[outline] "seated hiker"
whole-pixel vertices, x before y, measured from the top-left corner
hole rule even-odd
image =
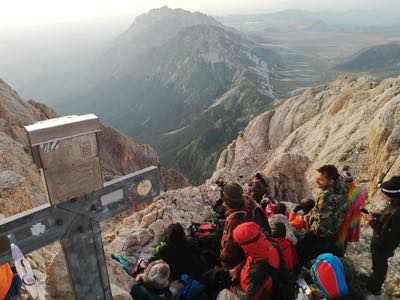
[[[216,203],[213,205],[213,209],[216,214],[216,218],[219,219],[224,219],[225,215],[225,208],[223,204],[223,189],[226,184],[226,183],[223,178],[219,177],[215,182],[219,190],[220,194],[220,196]]]
[[[224,225],[223,234],[221,240],[221,247],[220,258],[223,265],[226,270],[234,268],[244,261],[244,255],[243,251],[233,238],[233,231],[240,224],[251,220],[251,215],[246,206],[245,201],[242,195],[243,191],[240,185],[236,183],[231,183],[224,186],[223,201],[226,208],[226,219]]]
[[[295,207],[293,211],[289,213],[289,224],[297,231],[299,231],[307,229],[307,224],[305,219],[305,215],[307,215],[312,209],[315,205],[315,201],[311,199],[305,199],[301,200],[300,204]]]
[[[172,300],[173,297],[169,289],[169,285],[170,269],[167,263],[161,260],[157,260],[150,263],[146,268],[143,274],[138,275],[136,278],[137,282],[132,287],[130,293],[134,300]]]
[[[264,197],[261,202],[261,206],[263,209],[267,218],[271,217],[272,215],[276,213],[276,208],[277,204],[276,201],[269,197],[264,196]]]
[[[271,230],[272,232],[271,237],[272,235],[272,240],[276,242],[276,243],[280,248],[282,252],[288,271],[294,271],[295,268],[297,263],[297,255],[293,244],[286,236],[286,228],[285,224],[278,222],[273,224]]]
[[[369,279],[367,286],[372,294],[377,295],[381,294],[381,289],[386,277],[388,269],[388,259],[394,255],[394,252],[400,243],[400,176],[396,176],[380,185],[380,189],[383,194],[387,204],[386,208],[382,212],[370,214],[369,223],[373,230],[373,236],[371,242],[372,264],[372,269],[373,271]]]
[[[249,184],[249,188],[248,193],[249,197],[253,199],[256,203],[260,204],[262,200],[264,195],[269,194],[269,190],[268,185],[266,181],[261,173],[256,173]]]
[[[168,226],[164,233],[160,244],[156,247],[154,255],[150,260],[151,261],[162,259],[168,264],[171,272],[171,280],[178,280],[182,274],[187,274],[191,276],[198,277],[208,270],[208,266],[200,260],[200,251],[191,239],[187,238],[184,230],[181,224],[176,223]]]
[[[315,206],[306,217],[308,229],[308,231],[297,247],[297,251],[299,259],[302,264],[308,261],[322,253],[332,253],[340,256],[340,252],[336,245],[339,228],[343,221],[347,210],[347,188],[340,176],[336,167],[332,165],[325,165],[317,170],[318,174],[316,180],[316,184],[318,188],[316,202]]]
[[[294,233],[294,231],[292,227],[289,223],[289,221],[287,215],[287,209],[285,204],[283,203],[277,203],[276,213],[269,218],[269,223],[270,221],[271,226],[275,226],[272,224],[278,223],[282,223],[285,225],[286,229],[286,238],[288,238],[293,244],[294,246],[297,242],[297,239]]]
[[[346,185],[348,189],[347,200],[348,204],[347,205],[348,209],[347,210],[343,221],[339,229],[336,245],[341,253],[341,256],[344,256],[347,247],[347,243],[352,242],[358,242],[360,238],[361,218],[361,211],[364,207],[368,196],[368,190],[366,186],[358,186],[355,181],[348,167],[343,168],[342,176]]]
[[[274,286],[278,283],[275,282],[280,266],[280,257],[278,251],[267,238],[261,229],[260,226],[253,222],[247,222],[237,226],[233,233],[234,240],[237,242],[246,254],[247,258],[245,263],[241,269],[239,274],[240,288],[245,295],[245,299],[259,300],[266,299],[279,299],[274,297]]]

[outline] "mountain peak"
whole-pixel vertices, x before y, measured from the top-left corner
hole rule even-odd
[[[140,32],[152,26],[163,25],[162,23],[170,23],[172,20],[176,25],[178,27],[185,27],[200,24],[207,24],[220,25],[216,20],[211,17],[199,12],[192,12],[178,8],[176,9],[169,8],[168,6],[164,6],[159,8],[150,10],[148,13],[143,14],[136,17],[133,23],[128,31]]]

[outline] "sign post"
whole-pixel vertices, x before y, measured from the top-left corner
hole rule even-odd
[[[112,299],[101,235],[100,222],[123,212],[137,208],[160,194],[160,175],[157,167],[150,167],[103,184],[96,135],[101,130],[96,115],[85,115],[60,118],[37,123],[26,127],[30,139],[35,162],[42,169],[49,195],[50,203],[0,221],[0,264],[11,260],[10,242],[15,243],[26,254],[57,241],[61,241],[76,299]]]

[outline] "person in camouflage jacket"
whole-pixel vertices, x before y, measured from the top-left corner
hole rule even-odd
[[[320,254],[328,252],[340,256],[344,255],[336,245],[336,241],[340,225],[341,225],[347,210],[347,187],[340,176],[336,167],[332,165],[325,165],[317,170],[318,172],[316,183],[319,188],[315,202],[315,206],[305,218],[307,225],[308,231],[300,241],[296,247],[299,255],[299,260],[301,264],[306,263]]]
[[[311,211],[308,217],[308,222],[310,230],[318,236],[331,240],[336,240],[339,228],[343,221],[347,210],[347,187],[334,166],[330,165],[326,165],[318,169],[319,175],[316,182],[319,189],[314,207]]]

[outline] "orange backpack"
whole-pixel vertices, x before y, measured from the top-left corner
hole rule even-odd
[[[0,300],[4,300],[8,293],[12,283],[13,277],[14,276],[10,266],[7,262],[6,264],[0,265]]]

